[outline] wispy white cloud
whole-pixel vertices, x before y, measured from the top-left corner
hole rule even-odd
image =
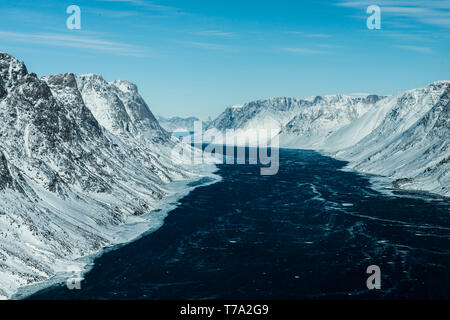
[[[115,54],[127,56],[141,57],[146,56],[143,50],[135,46],[123,43],[98,39],[90,37],[51,33],[24,33],[4,31],[0,31],[0,37],[4,41],[27,43],[64,47],[79,48],[112,53]]]
[[[342,48],[345,46],[341,45],[329,44],[323,43],[325,44],[319,44],[317,45],[318,47],[331,49],[336,48]]]
[[[135,0],[98,0],[96,1],[103,2],[104,2],[126,3],[153,11],[157,11],[162,13],[174,15],[189,15],[189,13],[187,13],[178,8],[170,6],[162,5],[159,4],[153,1]]]
[[[181,44],[193,47],[195,47],[203,49],[219,51],[234,51],[234,48],[231,46],[213,43],[206,42],[188,41],[178,41],[178,40],[174,42]]]
[[[236,36],[236,33],[232,32],[228,32],[219,30],[205,30],[201,31],[191,32],[191,34],[203,36],[218,37],[228,38],[232,38]]]
[[[357,8],[366,8],[371,5],[376,4],[380,6],[382,10],[382,14],[398,18],[406,18],[419,23],[431,25],[443,28],[450,28],[450,0],[425,0],[408,1],[400,0],[396,1],[392,0],[378,0],[375,4],[373,0],[359,0],[357,1],[340,1],[336,3],[339,6]]]
[[[2,18],[8,18],[18,22],[23,25],[24,24],[32,24],[41,25],[49,22],[54,20],[54,16],[43,11],[39,11],[30,9],[20,8],[22,9],[16,8],[9,8],[5,7],[1,8]]]
[[[386,30],[384,30],[382,34],[385,36],[401,41],[416,42],[432,42],[439,41],[441,35],[437,34],[430,34],[423,32],[413,31],[409,32],[405,32],[399,31],[401,32]]]
[[[450,9],[450,0],[378,0],[374,2],[373,0],[348,0],[346,1],[339,1],[338,5],[342,6],[355,7],[369,6],[370,5],[376,4],[380,6],[413,6],[433,8],[442,9]]]
[[[85,11],[92,14],[98,15],[109,18],[125,18],[138,16],[142,13],[136,10],[135,11],[129,10],[119,10],[121,11],[104,9],[94,8],[84,8],[83,6],[83,10],[87,10]]]
[[[323,54],[328,53],[328,52],[320,50],[316,50],[307,48],[282,48],[282,51],[287,52],[293,53],[308,54]]]
[[[433,50],[432,49],[427,47],[423,47],[411,45],[396,45],[395,48],[398,48],[404,50],[417,52],[421,53],[432,54],[433,52]]]
[[[291,31],[287,33],[292,34],[299,35],[301,36],[311,38],[330,38],[331,36],[330,34],[320,33],[309,33],[297,31]]]

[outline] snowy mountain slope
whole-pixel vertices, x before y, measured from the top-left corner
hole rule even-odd
[[[208,125],[207,130],[213,128],[222,131],[229,129],[250,129],[267,128],[267,126],[273,125],[273,128],[280,128],[297,114],[302,109],[311,105],[312,101],[289,98],[273,98],[275,99],[261,100],[248,103],[241,106],[235,106],[227,108],[222,114]]]
[[[253,129],[274,129],[279,130],[277,137],[281,147],[322,150],[341,159],[350,161],[349,167],[359,171],[387,176],[392,179],[394,187],[430,191],[449,196],[449,149],[450,131],[448,119],[448,93],[449,81],[438,81],[424,88],[411,90],[392,96],[362,95],[331,95],[300,100],[292,99],[275,99],[279,104],[275,108],[266,103],[256,102],[237,108],[229,108],[209,125],[205,134],[216,135],[222,134],[228,129],[235,129],[238,135],[247,135]],[[288,108],[288,101],[303,101],[293,108]],[[251,144],[259,144],[254,138]]]
[[[341,127],[325,139],[320,147],[329,151],[336,150],[340,150],[352,146],[369,134],[376,128],[377,128],[386,116],[389,111],[395,106],[396,101],[387,97],[380,101],[359,118]]]
[[[411,90],[403,92],[379,102],[376,106],[359,119],[355,121],[348,127],[342,129],[335,137],[331,137],[333,141],[344,138],[358,127],[367,126],[368,122],[366,119],[371,121],[369,136],[371,137],[359,136],[360,140],[366,138],[360,143],[364,143],[366,148],[374,147],[375,149],[380,144],[387,144],[399,134],[405,131],[419,120],[440,100],[442,95],[445,90],[444,86],[433,84],[424,88]],[[332,148],[332,143],[326,143],[325,148],[329,147]],[[370,152],[367,148],[365,151]],[[362,159],[365,156],[361,155]]]
[[[351,123],[373,108],[373,105],[385,97],[375,95],[332,95],[326,96],[316,97],[312,106],[302,110],[288,123],[282,129],[279,136],[280,142],[282,147],[313,148],[322,146],[325,140],[342,127]]]
[[[100,125],[107,129],[106,135],[112,134],[120,138],[130,148],[135,148],[138,154],[137,160],[146,162],[149,157],[148,153],[152,159],[152,166],[158,173],[160,177],[164,176],[165,169],[169,168],[174,169],[172,165],[171,152],[179,141],[166,132],[160,125],[139,93],[137,87],[128,81],[118,80],[108,83],[99,75],[88,74],[80,76],[76,78],[77,84],[83,100],[88,108],[99,122]],[[145,149],[149,152],[140,152],[141,149]],[[144,157],[138,155],[144,153]],[[164,166],[159,165],[163,162]]]
[[[162,199],[170,193],[167,187],[167,182],[198,176],[190,170],[197,170],[171,161],[171,148],[179,143],[163,130],[140,99],[134,86],[126,82],[118,82],[98,87],[103,97],[111,97],[111,106],[100,99],[99,107],[93,103],[96,96],[93,91],[80,92],[76,77],[72,74],[56,75],[40,79],[34,74],[29,74],[24,64],[6,53],[0,53],[0,203],[0,298],[8,298],[21,286],[45,280],[70,265],[78,265],[73,260],[93,253],[107,245],[129,240],[142,232],[159,225],[163,218],[157,214],[143,215],[159,207]],[[138,223],[142,225],[127,233],[121,232],[123,223]],[[91,76],[100,83],[100,77]],[[104,118],[101,109],[108,114]]]
[[[200,122],[201,120],[195,117],[190,117],[186,118],[178,117],[166,118],[161,116],[157,116],[157,119],[159,123],[166,131],[171,132],[190,132],[194,131],[194,125],[196,122]],[[206,124],[207,126],[207,122],[203,122],[204,127]]]
[[[258,140],[251,132],[255,130],[273,130],[272,136],[278,134],[282,127],[286,124],[303,109],[311,106],[314,101],[289,98],[273,98],[275,99],[260,100],[248,103],[241,106],[235,106],[227,108],[219,117],[214,120],[205,128],[204,139],[207,142],[224,143],[219,137],[228,130],[234,130],[234,137],[248,137],[248,141],[250,145],[258,145]]]
[[[163,139],[161,142],[169,140],[169,135],[161,128],[145,102],[139,94],[136,86],[126,81],[118,80],[108,83],[99,75],[88,74],[77,77],[77,84],[86,105],[100,124],[109,131],[114,134],[125,136],[140,136],[152,139]]]
[[[450,196],[450,117],[450,81],[438,81],[422,89],[416,89],[397,95],[386,102],[384,107],[388,109],[386,115],[375,129],[356,144],[346,149],[339,151],[336,155],[351,162],[351,167],[359,171],[384,175],[394,179],[393,186],[410,189],[430,191]],[[355,126],[359,126],[360,119],[355,122]]]
[[[230,107],[208,126],[204,136],[213,136],[223,134],[226,130],[233,129],[236,136],[251,136],[251,130],[273,130],[271,136],[278,135],[282,147],[294,147],[311,148],[320,143],[327,137],[344,125],[349,123],[363,114],[375,103],[384,97],[374,95],[332,95],[312,97],[305,99],[279,98],[255,101],[238,107]],[[258,141],[250,141],[251,145],[257,145]],[[255,140],[254,137],[248,140]]]

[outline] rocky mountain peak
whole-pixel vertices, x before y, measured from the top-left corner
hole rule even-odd
[[[41,78],[46,81],[49,86],[57,87],[62,88],[67,88],[76,89],[78,88],[76,78],[74,74],[72,73],[68,73],[64,74],[61,74],[53,75],[46,77]]]
[[[320,103],[324,101],[324,98],[321,96],[316,96],[313,102],[315,104],[316,104]]]
[[[112,82],[108,82],[98,75],[88,74],[77,77],[78,86],[85,103],[92,113],[102,126],[112,133],[124,136],[132,135],[147,138],[151,140],[155,139],[161,142],[162,140],[169,141],[170,137],[160,126],[143,99],[138,92],[137,86],[128,81],[118,80]]]
[[[365,99],[366,103],[373,104],[377,103],[379,101],[384,98],[385,98],[385,96],[373,95],[368,95]]]
[[[40,99],[45,100],[49,100],[52,96],[51,90],[47,84],[39,79],[35,74],[29,74],[24,77],[19,87],[19,91],[22,93],[23,97],[32,103],[37,103]]]
[[[430,87],[438,88],[447,87],[447,89],[450,85],[450,80],[439,80],[441,81],[436,81],[430,84]]]
[[[115,86],[120,90],[125,93],[132,93],[137,94],[138,92],[138,87],[134,84],[128,81],[122,80],[116,80],[110,83]]]
[[[77,81],[81,90],[84,85],[104,84],[107,83],[101,75],[99,75],[90,73],[88,74],[79,75],[77,78]]]
[[[12,56],[6,53],[0,53],[0,99],[6,96],[7,93],[24,78],[28,73],[27,69],[24,63],[18,60]]]

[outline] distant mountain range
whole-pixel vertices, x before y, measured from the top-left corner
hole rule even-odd
[[[169,132],[193,132],[194,130],[194,124],[197,122],[201,122],[200,118],[192,117],[183,118],[181,117],[175,117],[167,118],[160,116],[156,117],[159,123],[163,128]],[[204,126],[208,124],[210,122],[206,121],[202,121],[202,125]]]
[[[89,74],[77,77],[72,74],[61,74],[40,78],[35,74],[28,72],[24,63],[5,53],[0,54],[0,299],[11,297],[18,287],[46,280],[69,265],[77,264],[74,259],[91,254],[106,246],[129,240],[161,223],[163,218],[156,215],[149,217],[141,216],[159,207],[162,199],[172,193],[166,186],[171,181],[199,177],[193,168],[173,162],[171,150],[181,142],[162,129],[140,95],[135,85],[125,81],[106,82],[101,76]],[[134,227],[128,232],[120,226],[126,223],[134,223]],[[138,227],[140,222],[146,227]]]
[[[260,142],[249,133],[254,129],[273,129],[272,139],[278,139],[281,147],[319,150],[350,162],[349,167],[363,172],[381,175],[391,178],[392,187],[416,190],[424,190],[450,196],[450,81],[438,81],[424,88],[416,89],[389,96],[363,94],[318,96],[305,99],[279,98],[255,101],[243,105],[228,108],[207,126],[205,136],[210,137],[209,141],[215,141],[214,136],[225,133],[226,129],[234,129],[236,137],[250,136],[248,143],[254,146]]]

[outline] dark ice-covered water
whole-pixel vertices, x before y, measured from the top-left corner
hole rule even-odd
[[[280,150],[280,172],[274,176],[259,176],[259,167],[254,165],[221,165],[218,174],[224,178],[221,182],[197,189],[181,200],[179,207],[171,212],[160,229],[136,241],[109,252],[96,259],[94,268],[87,274],[81,290],[69,291],[64,284],[41,291],[30,297],[34,299],[261,299],[381,298],[396,299],[414,298],[423,299],[450,298],[450,201],[439,197],[401,192],[391,195],[382,194],[372,189],[366,176],[339,170],[346,164],[311,151],[293,150]],[[382,291],[368,291],[366,268],[371,265],[379,265],[382,273]]]

